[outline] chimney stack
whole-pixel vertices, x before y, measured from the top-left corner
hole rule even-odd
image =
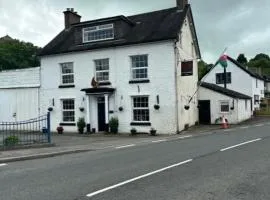
[[[64,13],[65,26],[65,30],[66,29],[70,28],[71,25],[75,23],[79,23],[81,18],[81,16],[77,14],[78,13],[74,11],[74,8],[67,8],[66,11],[62,12]]]
[[[176,0],[177,4],[177,6],[180,10],[184,10],[185,6],[190,2],[187,0]]]

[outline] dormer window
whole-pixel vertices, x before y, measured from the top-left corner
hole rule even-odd
[[[113,39],[114,37],[114,29],[113,24],[106,24],[104,25],[95,26],[91,27],[83,28],[83,41],[84,43],[88,42],[92,42],[106,40]]]

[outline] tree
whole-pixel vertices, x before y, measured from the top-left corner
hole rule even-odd
[[[244,54],[239,54],[238,58],[237,59],[238,62],[244,65],[247,65],[248,62],[247,59]]]
[[[17,69],[33,67],[36,67],[40,65],[40,63],[39,59],[37,55],[40,49],[39,47],[33,45],[32,43],[20,41],[15,39],[10,38],[9,36],[4,36],[6,37],[0,38],[0,70]]]
[[[248,66],[250,69],[254,68],[258,70],[256,71],[261,71],[262,73],[262,75],[270,75],[270,59],[268,55],[266,54],[261,53],[259,54],[258,54],[248,62]]]
[[[262,53],[257,54],[252,60],[251,58],[251,61],[258,60],[263,60],[264,59],[270,61],[270,57],[266,54]]]
[[[202,60],[198,62],[198,79],[201,80],[209,71],[213,66],[213,64],[208,64]]]

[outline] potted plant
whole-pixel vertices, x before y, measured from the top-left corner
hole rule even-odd
[[[118,131],[119,122],[117,117],[112,117],[109,122],[110,132],[114,133],[115,135]]]
[[[150,133],[152,136],[156,136],[156,131],[157,133],[156,129],[152,128],[150,129]]]
[[[84,111],[84,107],[79,107],[79,109],[82,113]]]
[[[48,110],[49,112],[53,111],[53,107],[49,107]]]
[[[82,117],[80,118],[79,118],[77,122],[78,132],[81,134],[83,134],[84,130],[85,126],[86,128],[86,123],[84,118]]]
[[[137,130],[134,128],[133,128],[130,130],[131,134],[132,135],[136,135],[137,134]]]
[[[158,110],[160,107],[160,105],[156,104],[154,105],[154,109]]]
[[[58,126],[56,130],[57,130],[58,134],[62,134],[64,130],[62,126]]]

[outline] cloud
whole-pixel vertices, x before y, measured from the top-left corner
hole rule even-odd
[[[35,45],[42,46],[55,36],[63,27],[63,18],[62,13],[56,13],[54,9],[49,5],[47,1],[43,0],[28,0],[27,2],[22,0],[15,0],[6,1],[2,0],[0,6],[1,4],[0,13],[0,21],[2,22],[0,28],[0,35],[4,35],[8,34],[12,37],[20,39],[20,40],[29,41],[35,44]]]
[[[270,26],[269,22],[270,14],[268,11],[270,7],[270,0],[264,0],[257,1],[249,0],[228,0],[224,1],[210,0],[191,0],[192,8],[201,51],[203,59],[207,62],[214,62],[225,47],[228,47],[228,54],[235,58],[240,53],[244,53],[250,58],[261,52],[269,53],[269,44]],[[176,0],[86,0],[78,0],[74,1],[70,0],[0,0],[0,37],[8,34],[12,37],[31,42],[39,46],[44,46],[64,28],[64,21],[63,12],[65,8],[72,7],[81,15],[83,21],[122,14],[127,16],[135,14],[168,8],[176,5]]]

